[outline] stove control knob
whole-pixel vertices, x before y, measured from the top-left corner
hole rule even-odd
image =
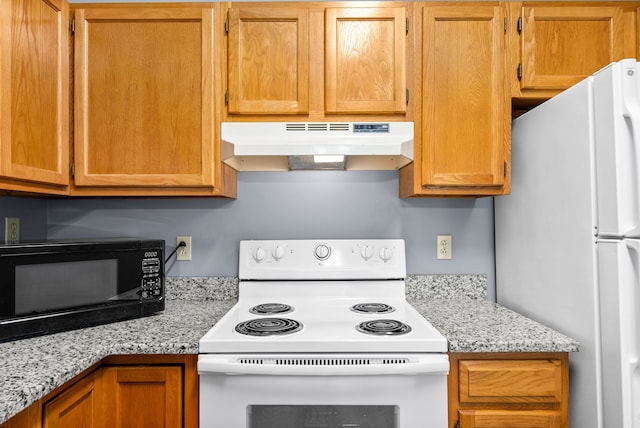
[[[393,256],[393,251],[392,249],[387,247],[384,247],[380,249],[379,255],[382,260],[385,261],[385,262],[390,260]]]
[[[283,258],[285,255],[285,248],[279,245],[278,245],[274,247],[272,251],[272,255],[275,260],[279,260]]]
[[[253,250],[253,258],[256,262],[260,263],[261,262],[265,259],[266,255],[266,251],[261,247],[258,247]]]
[[[315,247],[314,252],[314,254],[316,258],[322,261],[323,261],[329,258],[331,254],[331,249],[328,245],[324,244],[319,244]]]
[[[373,253],[373,248],[368,245],[365,245],[361,247],[360,252],[362,258],[366,260],[367,260],[372,257]]]

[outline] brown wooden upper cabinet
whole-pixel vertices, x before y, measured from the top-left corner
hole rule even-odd
[[[405,7],[328,7],[332,4],[314,3],[274,3],[269,6],[235,3],[228,10],[227,83],[228,115],[297,115],[309,120],[323,120],[325,115],[404,114],[407,110],[407,78],[406,51],[407,13]]]
[[[623,9],[619,4],[613,5],[600,4],[592,6],[587,3],[573,5],[566,2],[562,4],[552,3],[511,3],[511,69],[513,85],[511,94],[516,98],[548,98],[580,81],[611,62],[624,58],[624,30]]]
[[[133,189],[132,194],[152,195],[152,189],[212,188],[220,183],[215,181],[214,154],[215,119],[214,112],[214,66],[213,9],[209,7],[155,7],[100,7],[75,10],[75,137],[75,165],[74,194],[127,194],[124,189]]]
[[[505,9],[496,1],[492,4],[469,3],[446,6],[425,6],[422,10],[422,45],[416,55],[422,58],[421,79],[422,112],[416,134],[415,164],[401,170],[401,196],[495,195],[508,193],[510,189],[510,101],[507,91],[504,56],[505,38],[504,23]]]
[[[69,182],[69,69],[68,52],[69,36],[68,3],[63,0],[26,0],[22,1],[3,1],[0,11],[0,186],[4,189],[55,194],[66,193]]]
[[[328,8],[325,12],[325,109],[326,113],[405,113],[407,101],[406,89],[406,36],[408,25],[405,8]]]
[[[309,112],[309,10],[305,8],[233,8],[228,11],[228,112],[235,114],[305,114]]]

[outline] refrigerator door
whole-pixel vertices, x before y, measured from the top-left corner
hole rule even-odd
[[[601,416],[598,317],[595,227],[595,177],[593,173],[592,78],[588,78],[513,121],[512,134],[512,195],[495,197],[496,294],[498,302],[574,338],[580,342],[580,352],[570,354],[570,415],[571,427],[584,428],[603,428],[599,421]]]
[[[640,240],[635,239],[598,241],[598,256],[600,296],[603,390],[604,427],[636,428],[640,427],[640,368],[638,361],[640,350]]]
[[[598,236],[603,237],[640,237],[640,86],[640,66],[633,58],[608,65],[594,75],[593,86],[594,108],[594,121],[597,181],[598,213]]]

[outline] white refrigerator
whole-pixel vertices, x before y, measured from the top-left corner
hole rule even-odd
[[[512,195],[495,197],[496,292],[498,302],[570,336],[581,342],[580,352],[570,354],[570,426],[576,428],[640,428],[640,368],[638,364],[640,335],[640,64],[634,60],[623,60],[612,64],[513,121],[512,128]]]

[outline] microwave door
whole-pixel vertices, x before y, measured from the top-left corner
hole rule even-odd
[[[141,297],[141,291],[137,288],[133,289],[131,289],[119,294],[115,295],[108,300],[112,301],[135,300],[139,300]]]

